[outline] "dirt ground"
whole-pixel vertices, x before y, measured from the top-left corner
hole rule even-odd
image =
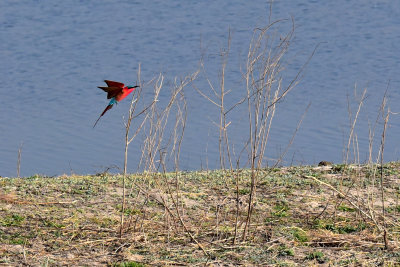
[[[267,169],[260,170],[257,174],[257,187],[251,220],[246,238],[242,239],[247,217],[251,170],[182,172],[176,173],[146,173],[126,176],[126,206],[122,205],[122,175],[101,174],[90,176],[77,176],[9,178],[0,178],[0,266],[299,266],[400,266],[400,203],[399,163],[388,163],[384,167],[335,165],[318,167],[309,166]],[[121,237],[121,219],[122,209],[124,221]],[[381,173],[384,184],[381,188]]]

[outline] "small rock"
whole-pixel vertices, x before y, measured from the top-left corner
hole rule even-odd
[[[324,161],[320,161],[318,164],[318,166],[330,166],[334,164],[332,162]]]

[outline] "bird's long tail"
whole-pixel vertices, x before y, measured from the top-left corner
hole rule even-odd
[[[109,104],[104,110],[96,121],[93,127],[94,128],[100,119],[106,112],[112,108],[113,104]]]

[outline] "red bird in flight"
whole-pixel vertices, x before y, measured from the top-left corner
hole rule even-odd
[[[112,106],[125,98],[136,88],[140,86],[126,86],[122,83],[114,81],[106,80],[105,81],[108,87],[97,87],[107,92],[107,99],[111,99],[111,100],[108,105],[104,110],[96,121],[93,127],[94,128],[100,119],[106,112],[112,108]]]

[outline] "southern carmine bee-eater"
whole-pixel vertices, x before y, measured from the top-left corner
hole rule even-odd
[[[100,119],[106,112],[112,108],[112,106],[125,98],[136,88],[140,86],[126,86],[122,83],[108,80],[104,80],[108,87],[97,87],[107,92],[107,99],[111,99],[111,100],[108,105],[104,110],[96,121],[93,127],[94,128]]]

